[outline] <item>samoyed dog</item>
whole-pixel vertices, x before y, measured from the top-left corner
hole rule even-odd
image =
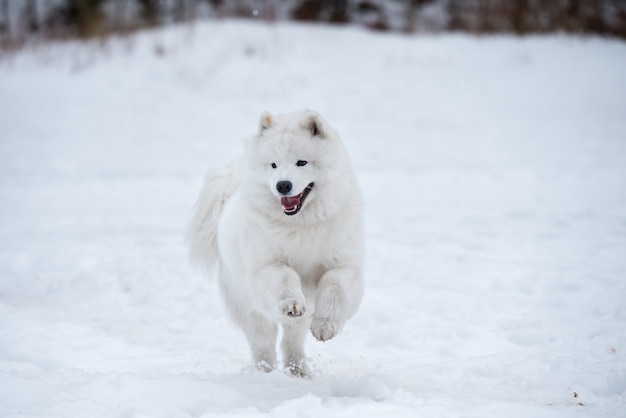
[[[188,234],[192,259],[208,273],[217,264],[220,291],[232,318],[244,330],[256,367],[268,371],[274,369],[277,363],[276,344],[281,326],[283,365],[294,375],[305,377],[311,375],[305,359],[304,342],[309,330],[318,341],[327,341],[336,336],[359,307],[363,293],[363,204],[362,195],[347,153],[336,130],[316,112],[306,111],[283,115],[262,114],[256,135],[247,141],[243,154],[225,167],[209,171],[198,199]]]

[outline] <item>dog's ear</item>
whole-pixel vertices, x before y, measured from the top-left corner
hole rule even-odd
[[[305,118],[303,124],[303,128],[309,131],[313,137],[325,138],[326,136],[325,134],[324,123],[317,112],[309,112]]]
[[[269,112],[265,111],[261,114],[261,116],[259,125],[259,134],[261,134],[266,130],[273,126],[274,121],[273,120],[272,116]]]

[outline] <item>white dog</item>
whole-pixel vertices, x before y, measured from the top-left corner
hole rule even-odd
[[[258,133],[246,143],[244,154],[224,168],[212,170],[206,176],[189,230],[192,259],[208,271],[217,263],[221,293],[235,322],[243,328],[258,368],[270,371],[276,366],[276,342],[279,324],[283,327],[282,348],[285,366],[292,374],[306,377],[310,373],[305,360],[304,339],[309,329],[317,340],[326,341],[338,334],[348,319],[354,315],[360,304],[363,292],[363,207],[362,196],[347,153],[336,131],[317,112],[307,111],[284,115],[262,114]]]

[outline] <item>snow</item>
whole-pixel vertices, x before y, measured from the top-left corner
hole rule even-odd
[[[371,33],[349,28],[225,21],[175,27],[96,45],[69,43],[30,48],[0,61],[0,387],[0,417],[118,417],[304,416],[371,417],[519,417],[624,416],[626,399],[626,44],[617,41],[559,36],[527,37],[409,36]],[[366,295],[361,309],[337,338],[324,344],[308,339],[307,350],[316,376],[310,380],[294,379],[281,370],[266,374],[253,370],[243,335],[228,321],[214,281],[191,271],[183,234],[204,174],[210,165],[225,163],[242,148],[243,140],[254,132],[261,111],[287,112],[308,107],[319,111],[338,128],[351,154],[366,196]]]

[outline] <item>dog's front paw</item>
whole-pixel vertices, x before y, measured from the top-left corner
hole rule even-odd
[[[338,331],[337,326],[328,318],[316,318],[312,321],[310,329],[312,333],[315,338],[319,341],[325,342],[331,339],[335,336]]]
[[[286,299],[283,299],[281,303],[281,310],[283,314],[289,317],[299,317],[303,315],[306,310],[304,300],[299,299],[295,298],[290,298]]]

